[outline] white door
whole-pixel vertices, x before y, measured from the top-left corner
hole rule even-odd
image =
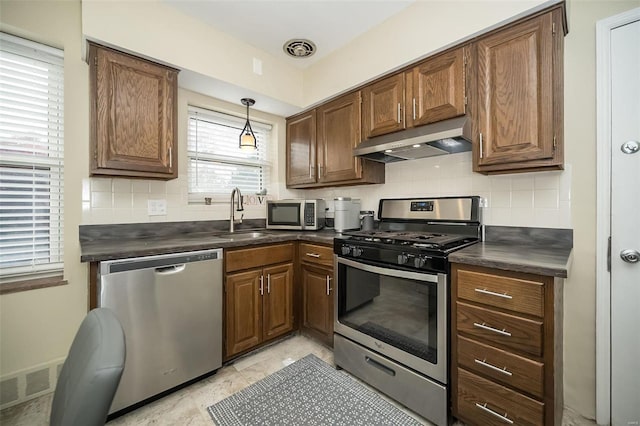
[[[612,29],[611,34],[611,423],[615,426],[640,425],[640,419],[640,20]]]

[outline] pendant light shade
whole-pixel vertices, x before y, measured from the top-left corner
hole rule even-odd
[[[256,137],[251,127],[249,119],[249,107],[255,104],[255,100],[250,98],[241,99],[242,104],[247,107],[246,122],[244,127],[240,135],[239,140],[239,148],[243,150],[253,150],[257,149],[257,142]]]

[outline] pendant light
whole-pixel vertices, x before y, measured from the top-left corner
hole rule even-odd
[[[239,148],[243,150],[253,150],[257,149],[257,142],[256,137],[251,127],[249,120],[249,107],[255,105],[255,100],[250,98],[242,98],[241,103],[247,107],[247,117],[245,125],[239,138]]]

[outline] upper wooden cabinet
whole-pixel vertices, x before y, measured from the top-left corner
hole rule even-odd
[[[287,185],[312,184],[316,182],[316,111],[312,110],[303,114],[287,120],[287,142],[286,147]]]
[[[465,111],[465,47],[456,49],[428,59],[406,72],[406,107],[407,127],[414,127],[464,115]]]
[[[360,116],[361,106],[359,90],[340,97],[319,107],[312,111],[287,119],[287,186],[294,188],[307,188],[327,186],[350,185],[373,183],[384,183],[384,164],[361,159],[353,156],[352,149],[361,142]]]
[[[372,137],[381,135],[404,129],[405,127],[405,78],[404,73],[398,73],[363,88],[362,91],[362,127],[363,139],[368,139]]]
[[[459,116],[465,114],[465,47],[460,47],[424,61],[406,71],[395,74],[362,88],[362,125],[363,139],[366,139],[404,129],[427,124]]]
[[[102,175],[170,179],[177,178],[177,70],[91,43],[89,47],[90,82],[91,148],[90,166],[92,175]]]
[[[474,42],[474,58],[476,63],[475,98],[472,114],[474,129],[474,171],[488,173],[523,172],[537,170],[563,168],[563,44],[564,30],[562,9],[557,8],[549,12],[490,34]]]

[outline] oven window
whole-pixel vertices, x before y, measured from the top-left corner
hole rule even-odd
[[[338,300],[338,321],[343,324],[369,336],[437,365],[438,336],[437,331],[437,287],[435,283],[381,275],[342,264],[338,264],[338,269],[340,286]]]
[[[274,203],[272,204],[268,204],[268,220],[271,225],[300,225],[300,213],[301,203]]]

